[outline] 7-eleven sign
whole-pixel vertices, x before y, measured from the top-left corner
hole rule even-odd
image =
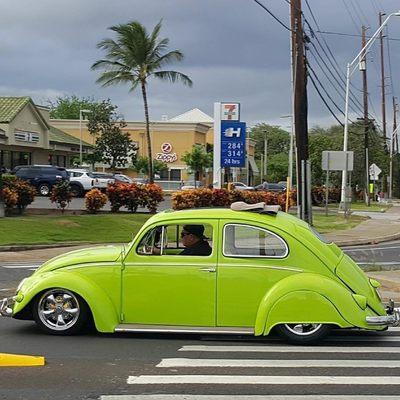
[[[240,104],[238,103],[221,103],[221,121],[239,121],[240,119],[240,115],[239,110],[240,112]]]

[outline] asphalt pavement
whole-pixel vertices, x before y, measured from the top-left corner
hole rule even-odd
[[[50,399],[150,400],[346,400],[399,399],[400,387],[400,328],[378,333],[361,331],[335,330],[328,339],[319,346],[296,347],[288,345],[275,335],[264,338],[248,338],[236,336],[217,336],[150,334],[102,334],[95,332],[73,337],[51,336],[41,333],[33,322],[0,318],[0,353],[38,355],[47,357],[45,367],[0,368],[0,399],[15,400]],[[386,268],[397,268],[400,252],[400,241],[383,244],[353,247],[344,250],[366,266],[375,261]],[[13,294],[18,283],[24,277],[30,275],[41,262],[27,259],[22,262],[5,261],[0,260],[0,297]],[[371,274],[390,274],[398,271],[383,271]]]

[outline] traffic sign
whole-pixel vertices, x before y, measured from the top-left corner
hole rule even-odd
[[[369,168],[370,179],[373,180],[378,180],[378,178],[380,174],[382,171],[374,162]]]
[[[246,123],[242,122],[226,121],[221,121],[221,167],[245,167],[246,139]]]

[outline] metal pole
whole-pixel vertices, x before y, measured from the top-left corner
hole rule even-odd
[[[267,132],[265,132],[264,137],[264,170],[265,180],[268,181],[267,176]]]
[[[329,192],[329,155],[329,151],[327,154],[327,169],[326,174],[325,195],[326,195],[325,202],[325,213],[327,217],[328,215],[328,210]]]
[[[261,166],[260,164],[261,170],[261,184],[264,180],[264,156],[265,155],[261,154]]]
[[[221,188],[221,102],[214,102],[214,121],[213,128],[214,132],[213,167],[213,184],[214,188]]]
[[[307,208],[308,206],[307,215],[307,222],[311,225],[313,225],[312,210],[312,206],[311,185],[311,164],[310,160],[306,160],[306,186],[307,194],[306,192],[307,198]]]
[[[80,156],[80,166],[82,166],[82,133],[82,110],[80,110],[79,115],[79,121],[80,139],[80,148],[79,152]]]
[[[291,190],[293,182],[293,157],[294,137],[294,132],[293,121],[293,117],[291,117],[291,131],[290,140],[289,157],[288,176],[289,180],[288,184],[289,190]]]
[[[347,151],[348,143],[348,123],[349,101],[349,95],[350,73],[350,64],[347,65],[346,82],[345,107],[344,126],[344,136],[343,151]],[[347,168],[342,171],[342,175],[341,196],[341,203],[340,207],[343,208],[345,201],[345,193],[347,182]],[[346,157],[346,165],[347,163],[347,155]]]
[[[304,201],[305,199],[305,192],[306,194],[305,187],[305,160],[301,160],[301,194],[302,198],[301,205],[301,211],[300,216],[301,214],[301,219],[304,220],[305,216],[305,208],[306,202]]]

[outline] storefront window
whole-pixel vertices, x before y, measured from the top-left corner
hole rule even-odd
[[[12,151],[11,154],[11,169],[18,165],[30,165],[31,163],[31,153],[29,152],[20,152]]]
[[[169,170],[164,170],[160,172],[160,180],[175,181],[180,181],[181,179],[181,170],[179,169],[171,169]]]

